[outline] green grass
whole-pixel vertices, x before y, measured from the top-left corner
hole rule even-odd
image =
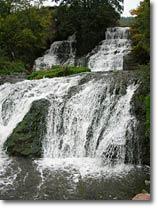
[[[1,59],[0,60],[0,75],[9,75],[21,73],[25,72],[25,68],[24,64],[20,61],[11,62],[7,60]]]
[[[85,67],[78,67],[62,66],[55,66],[50,70],[44,70],[33,72],[28,77],[29,80],[37,79],[48,78],[60,77],[67,76],[75,74],[77,74],[85,72],[90,72],[90,69],[89,69]]]

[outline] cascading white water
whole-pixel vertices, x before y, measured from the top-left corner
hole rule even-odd
[[[69,163],[73,162],[76,163],[77,158],[86,161],[90,159],[94,165],[94,159],[99,165],[99,159],[105,164],[111,165],[124,164],[125,162],[126,140],[126,132],[131,130],[134,126],[136,121],[134,117],[130,115],[130,101],[137,87],[137,86],[131,84],[127,88],[125,94],[118,94],[115,88],[111,92],[111,80],[106,79],[106,75],[102,76],[99,80],[91,79],[83,84],[79,84],[86,76],[86,74],[73,77],[66,78],[44,79],[36,81],[25,81],[14,84],[6,84],[1,86],[0,95],[0,119],[1,139],[1,143],[0,152],[3,152],[2,148],[5,141],[17,125],[24,117],[29,110],[33,101],[45,98],[50,102],[49,112],[47,118],[47,133],[43,139],[43,159],[55,159],[56,161],[68,159]]]
[[[69,174],[67,180],[74,186],[73,181],[76,185],[81,178],[94,176],[95,180],[99,176],[113,179],[113,174],[123,178],[133,167],[133,158],[139,160],[141,154],[139,144],[136,152],[134,144],[137,144],[137,135],[134,134],[138,124],[136,118],[131,113],[131,102],[134,94],[138,87],[137,81],[134,76],[127,80],[128,73],[122,72],[111,72],[109,73],[85,73],[78,75],[67,77],[49,79],[35,80],[31,81],[27,80],[13,84],[6,83],[0,86],[0,189],[3,192],[4,187],[8,187],[16,181],[17,176],[21,174],[23,178],[22,182],[17,178],[20,188],[20,192],[26,181],[32,179],[33,183],[38,174],[37,170],[41,173],[41,177],[37,187],[37,195],[44,190],[48,182],[52,188],[57,178],[55,177],[53,184],[48,180],[53,176],[57,173],[61,174],[64,178],[67,177],[66,170]],[[46,120],[46,133],[42,139],[42,157],[32,161],[30,166],[23,167],[23,161],[19,163],[8,156],[3,148],[5,142],[25,116],[30,110],[33,102],[46,98],[50,103]],[[123,70],[123,56],[130,52],[129,28],[108,28],[106,32],[106,39],[88,55],[88,66],[93,71],[98,71]],[[75,64],[75,48],[73,45],[75,41],[74,36],[65,41],[61,41],[53,43],[50,49],[43,57],[36,60],[35,69],[39,70],[43,68],[51,68],[52,65],[65,64]],[[63,184],[59,184],[59,192],[62,192]],[[74,192],[74,189],[70,190],[66,187],[66,192]],[[49,191],[43,193],[45,197]],[[35,165],[36,171],[32,170]],[[137,151],[138,157],[134,155]],[[7,169],[9,166],[9,174]],[[110,199],[110,195],[106,198]]]
[[[123,57],[128,54],[131,50],[131,41],[129,38],[129,28],[127,27],[114,27],[112,28],[107,28],[107,30],[105,34],[105,40],[102,41],[100,45],[95,48],[87,57],[88,57],[88,66],[91,70],[92,71],[104,71],[119,70],[123,70]]]
[[[74,65],[75,59],[75,52],[76,54],[75,45],[75,35],[73,35],[69,37],[68,40],[61,41],[57,41],[52,44],[49,50],[47,50],[44,56],[39,58],[35,60],[35,64],[34,67],[36,71],[43,69],[48,69],[52,67],[54,65]]]
[[[119,98],[115,95],[115,90],[112,95],[109,93],[110,85],[108,84],[103,84],[102,80],[97,82],[92,81],[85,84],[79,92],[67,100],[60,99],[56,99],[51,101],[52,104],[49,110],[47,127],[47,133],[46,137],[43,142],[44,153],[44,157],[52,158],[83,157],[91,157],[91,158],[103,156],[103,153],[106,153],[108,158],[112,157],[114,153],[119,155],[115,156],[117,157],[119,163],[124,162],[124,158],[125,154],[124,151],[125,147],[126,139],[125,135],[130,122],[134,119],[129,113],[130,107],[130,101],[136,87],[132,85],[127,88],[127,93],[123,96]],[[93,136],[88,135],[90,130]],[[104,95],[105,97],[102,101],[100,100]],[[114,152],[113,148],[117,147]],[[112,111],[111,108],[115,108]]]
[[[79,59],[78,59],[77,63],[82,66],[82,62],[86,65],[87,59],[88,61],[87,65],[91,70],[92,71],[106,71],[119,70],[123,70],[123,57],[128,54],[131,50],[131,41],[129,38],[129,28],[127,27],[115,27],[111,28],[107,28],[107,30],[105,33],[105,40],[104,40],[90,53],[86,56],[85,60]],[[34,67],[37,71],[43,69],[48,69],[52,67],[54,65],[75,65],[76,56],[75,39],[75,35],[68,37],[68,40],[61,41],[57,41],[52,44],[50,48],[43,57],[38,58],[35,62],[35,66]]]

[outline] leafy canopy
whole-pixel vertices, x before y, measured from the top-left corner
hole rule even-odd
[[[135,18],[134,24],[132,26],[131,33],[132,31],[133,48],[133,52],[135,56],[137,61],[141,64],[148,63],[150,59],[150,0],[145,0],[141,2],[140,3],[139,7],[132,11],[131,13],[132,15],[136,15]]]
[[[51,35],[50,34],[50,28],[52,25],[52,12],[45,8],[41,7],[42,0],[37,2],[39,3],[34,6],[31,1],[27,0],[13,0],[15,1],[7,0],[1,0],[0,3],[0,47],[1,49],[0,54],[1,57],[3,52],[10,60],[14,60],[21,59],[24,63],[28,64],[32,64],[35,58],[36,58],[40,55],[42,51],[46,49],[47,41]]]
[[[91,49],[95,47],[104,37],[105,32],[106,28],[114,26],[118,24],[118,20],[122,11],[123,7],[123,0],[62,0],[59,5],[56,9],[56,13],[55,17],[56,23],[57,37],[60,39],[65,39],[69,35],[76,33],[77,39],[77,55],[80,56],[84,55],[91,51]],[[59,0],[54,0],[55,2],[59,2]]]

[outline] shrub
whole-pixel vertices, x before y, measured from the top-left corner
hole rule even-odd
[[[86,72],[90,72],[90,69],[89,69],[85,67],[78,67],[62,66],[55,66],[50,70],[43,70],[34,72],[28,76],[28,79],[31,80],[36,79],[49,78],[60,77],[67,76],[80,73]]]
[[[25,67],[23,62],[19,61],[14,61],[10,62],[9,60],[1,58],[0,61],[0,75],[9,75],[14,74],[21,73],[25,72]]]

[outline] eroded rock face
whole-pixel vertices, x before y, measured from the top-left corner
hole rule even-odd
[[[123,70],[127,70],[125,71],[130,70],[134,70],[136,68],[136,64],[137,64],[135,59],[131,53],[128,54],[123,57]]]
[[[10,137],[7,140],[4,145],[4,147],[9,155],[15,156],[32,157],[41,157],[42,153],[42,139],[43,137],[46,133],[46,116],[48,112],[48,108],[50,103],[46,99],[42,99],[33,102],[29,112],[27,113],[22,122],[18,124],[18,125],[14,130]]]
[[[0,85],[4,84],[8,82],[9,83],[14,83],[12,84],[25,80],[27,76],[26,74],[19,74],[17,75],[6,75],[0,76]]]
[[[135,74],[135,77],[139,77],[139,86],[136,91],[132,99],[131,104],[131,114],[135,116],[137,120],[137,124],[134,133],[134,139],[132,140],[128,140],[127,138],[127,154],[126,152],[127,158],[127,163],[131,163],[138,164],[138,161],[140,161],[139,164],[150,165],[150,136],[148,132],[147,134],[146,119],[146,112],[147,114],[145,100],[148,95],[149,95],[150,91],[150,71],[142,71],[136,70],[132,72]],[[132,153],[133,157],[130,156],[131,152],[130,150],[132,146],[134,149]],[[133,160],[129,162],[128,158],[133,158]],[[138,156],[141,149],[141,153],[138,159],[137,156]]]

